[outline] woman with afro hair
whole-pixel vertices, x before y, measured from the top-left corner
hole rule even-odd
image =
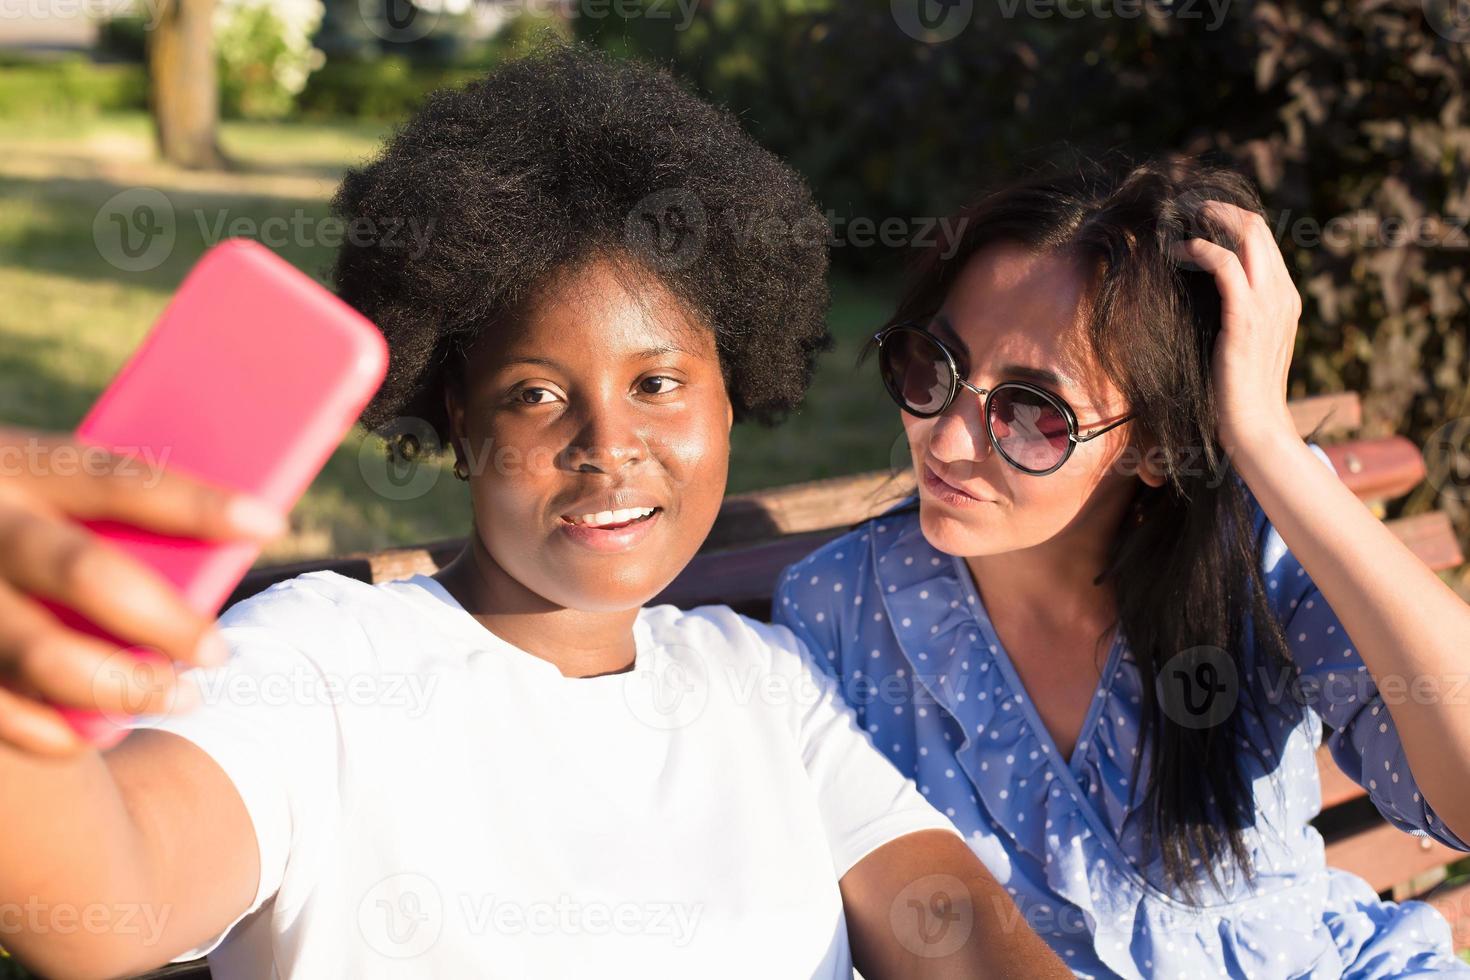
[[[227,661],[182,675],[202,706],[166,712],[173,680],[127,740],[103,755],[72,742],[43,700],[107,709],[99,694],[57,680],[85,656],[58,626],[23,659],[12,631],[0,631],[0,659],[19,664],[35,700],[6,691],[0,783],[27,786],[29,821],[18,815],[0,855],[11,891],[48,903],[127,903],[154,911],[155,928],[7,931],[7,948],[54,975],[120,975],[208,953],[215,977],[793,977],[952,977],[1069,975],[949,823],[872,745],[831,683],[791,632],[714,607],[645,606],[687,565],[710,529],[724,494],[734,420],[774,421],[799,402],[825,345],[825,227],[801,181],[721,112],[691,97],[663,72],[560,45],[429,98],[372,162],[348,173],[332,203],[349,230],[333,273],[340,294],[377,323],[390,343],[390,374],[362,419],[404,452],[450,452],[466,485],[471,530],[462,553],[436,573],[372,586],[326,570],[296,576],[232,607],[218,622]],[[173,499],[166,517],[115,481],[69,498],[53,480],[7,481],[2,518],[44,497],[187,533],[230,534],[220,507],[208,490],[172,473],[152,500]],[[130,633],[187,663],[207,627],[141,578]],[[28,552],[44,565],[72,545],[60,523],[32,522]],[[175,611],[172,629],[149,625],[148,608]],[[72,591],[55,597],[95,609]]]

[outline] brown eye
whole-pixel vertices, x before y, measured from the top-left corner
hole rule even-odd
[[[666,376],[654,376],[642,380],[639,384],[640,390],[647,394],[662,394],[669,393],[682,385],[678,381]]]
[[[516,395],[517,400],[523,404],[531,405],[548,404],[552,399],[552,394],[548,389],[535,387],[521,389]]]

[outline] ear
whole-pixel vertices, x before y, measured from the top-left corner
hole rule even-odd
[[[727,399],[727,431],[732,430],[734,418],[733,407],[733,403]]]
[[[1138,454],[1137,476],[1146,485],[1153,488],[1161,487],[1167,480],[1163,451],[1153,433],[1140,426],[1135,437],[1134,451]]]

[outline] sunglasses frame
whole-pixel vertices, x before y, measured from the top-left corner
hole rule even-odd
[[[950,348],[926,329],[927,321],[907,321],[888,326],[875,333],[871,339],[878,351],[880,377],[886,390],[903,411],[917,418],[934,418],[944,413],[953,403],[961,386],[977,396],[988,436],[992,444],[1007,463],[1022,473],[1037,476],[1049,475],[1062,467],[1078,445],[1095,438],[1133,419],[1135,414],[1130,413],[1084,435],[1079,435],[1080,428],[1076,414],[1069,404],[1058,395],[1040,386],[1024,381],[1003,381],[991,389],[978,388],[963,377],[957,358]],[[990,394],[1007,388],[1021,390],[1040,397],[1058,409],[1067,424],[1067,444],[1059,461],[1047,469],[1037,470],[1021,465],[1007,454],[993,432],[990,411]],[[920,412],[911,408],[901,394],[893,388],[882,366],[882,348],[884,339],[900,331],[920,334],[941,351],[950,369],[951,384],[941,406],[932,412]]]

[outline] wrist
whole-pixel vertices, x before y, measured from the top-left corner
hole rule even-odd
[[[1267,468],[1281,465],[1296,458],[1300,454],[1311,454],[1305,442],[1288,418],[1285,424],[1258,427],[1246,435],[1238,437],[1227,449],[1234,467],[1249,486]]]

